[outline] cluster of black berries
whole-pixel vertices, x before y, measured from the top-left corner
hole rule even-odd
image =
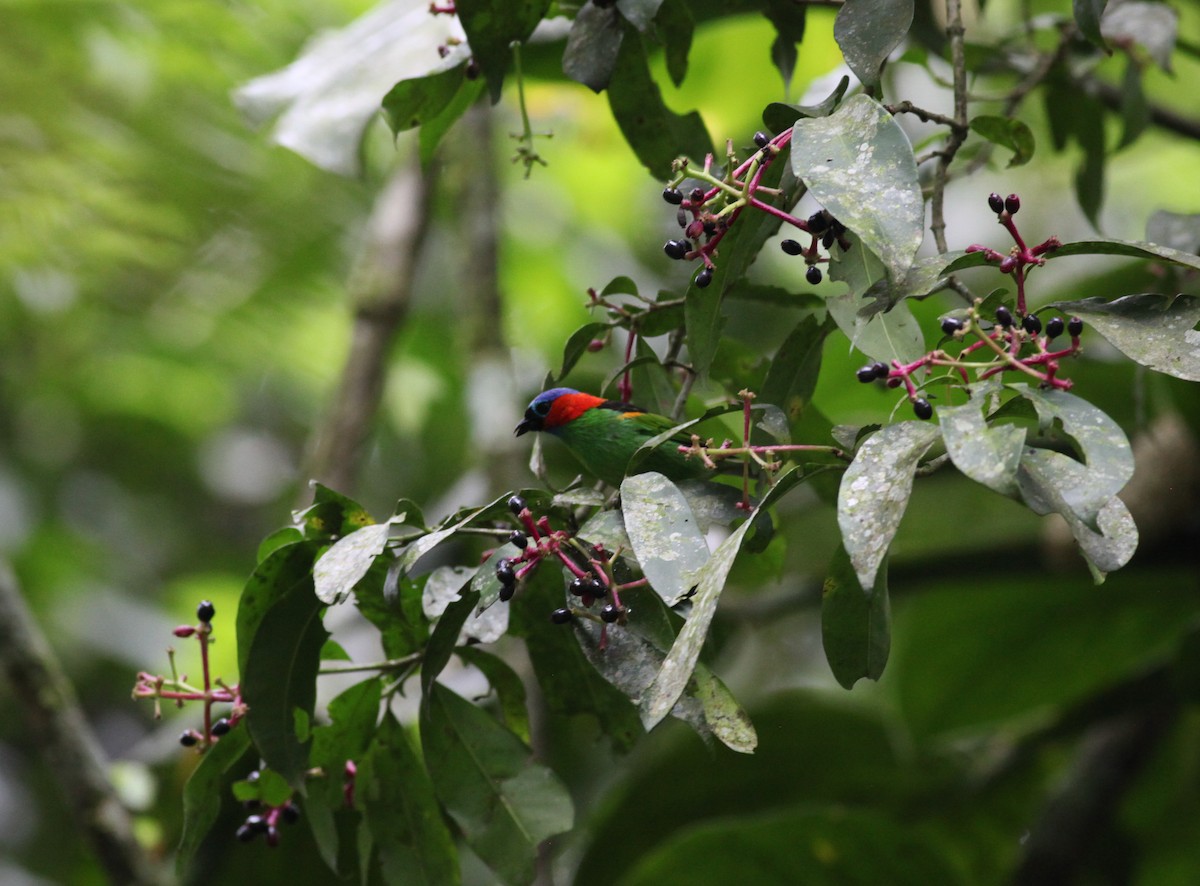
[[[496,564],[496,575],[500,584],[499,599],[505,602],[509,601],[515,594],[517,582],[516,569],[512,560],[508,558],[502,558]],[[520,517],[527,509],[527,504],[522,497],[515,495],[509,498],[507,505],[514,516]],[[528,546],[529,538],[522,530],[514,530],[509,537],[509,541],[522,551]]]
[[[1015,194],[1010,194],[1006,198],[1002,198],[998,193],[992,193],[989,195],[988,200],[989,208],[998,215],[1003,212],[1007,212],[1011,216],[1016,214],[1020,208],[1020,202],[1019,197]]]
[[[290,825],[297,823],[301,816],[299,807],[291,800],[277,807],[264,807],[260,800],[252,799],[244,802],[244,807],[251,812],[237,830],[235,835],[237,840],[243,842],[251,842],[261,834],[265,835],[267,845],[273,847],[279,844],[279,833],[278,826],[280,822]],[[254,782],[259,779],[259,771],[253,771],[247,777],[247,781]]]
[[[581,602],[584,607],[590,607],[593,602],[605,599],[608,595],[608,586],[602,581],[590,573],[585,576],[575,577],[568,588],[572,595],[581,598]],[[601,608],[600,617],[603,622],[610,624],[620,621],[628,612],[625,607],[609,602]],[[552,611],[551,620],[557,624],[566,624],[573,620],[574,612],[569,608],[561,608]]]
[[[808,217],[805,224],[812,237],[810,245],[806,248],[795,239],[786,239],[780,242],[781,251],[790,256],[803,256],[808,263],[805,279],[812,285],[818,285],[824,277],[816,262],[822,260],[818,251],[818,242],[827,252],[836,241],[844,252],[853,244],[846,236],[847,228],[827,211],[823,209]]]
[[[670,239],[663,246],[664,253],[673,260],[682,260],[696,257],[697,249],[693,242],[703,238],[707,242],[721,234],[727,227],[726,221],[702,209],[708,198],[704,188],[695,187],[686,195],[676,187],[669,186],[663,190],[663,199],[668,203],[679,207],[677,214],[677,223],[684,229],[685,239]],[[707,287],[713,280],[713,268],[706,264],[695,277],[695,284],[701,288]],[[689,222],[688,209],[693,211],[694,216]]]

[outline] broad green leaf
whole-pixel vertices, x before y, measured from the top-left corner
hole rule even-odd
[[[760,401],[776,405],[783,410],[789,420],[795,420],[801,415],[811,400],[818,379],[824,342],[831,329],[830,322],[819,322],[815,317],[809,316],[800,321],[780,346],[774,357],[759,395]]]
[[[278,549],[287,545],[305,540],[303,534],[297,527],[289,526],[278,530],[267,536],[259,545],[256,557],[256,563],[261,564],[271,554]]]
[[[1011,150],[1013,155],[1008,164],[1008,168],[1024,165],[1032,158],[1035,147],[1034,136],[1028,125],[1019,120],[999,116],[981,115],[970,120],[971,130],[989,141]]]
[[[526,744],[532,739],[524,684],[521,678],[509,664],[497,656],[487,653],[475,646],[459,646],[454,652],[463,662],[480,670],[487,679],[497,698],[504,725]]]
[[[447,607],[432,630],[422,661],[421,683],[423,695],[428,695],[435,680],[449,661],[458,642],[461,629],[471,615],[478,598],[474,593],[469,591]]]
[[[850,291],[824,300],[830,316],[851,342],[852,346],[873,359],[888,362],[898,359],[906,363],[917,359],[925,350],[924,337],[919,325],[906,304],[897,304],[880,312],[864,295],[880,292],[879,286],[889,286],[886,272],[880,259],[872,252],[863,248],[860,238],[854,232],[848,235],[850,250],[834,252],[829,268],[829,279],[846,283]]]
[[[322,623],[320,615],[323,604],[316,596],[311,578],[296,584],[266,611],[249,647],[241,682],[242,695],[249,709],[245,724],[263,760],[298,789],[302,789],[311,739],[305,726],[312,718],[316,694],[316,681],[322,647],[329,635]]]
[[[418,127],[439,115],[453,100],[456,94],[466,81],[465,72],[466,59],[462,58],[460,64],[452,68],[422,77],[400,81],[383,97],[382,106],[385,119],[393,134],[397,135],[406,130]]]
[[[878,85],[882,65],[907,34],[912,24],[914,12],[914,0],[845,0],[835,19],[834,36],[848,66],[867,88]]]
[[[421,743],[437,797],[463,834],[468,845],[494,871],[502,882],[516,886],[533,882],[537,846],[543,839],[571,828],[574,812],[569,794],[552,770],[531,761],[532,752],[523,742],[484,711],[436,682],[423,705],[420,721]]]
[[[805,5],[792,3],[787,0],[768,0],[763,14],[772,24],[777,32],[771,47],[771,57],[782,76],[785,94],[790,93],[792,79],[798,56],[797,45],[803,40],[807,21],[806,17],[807,9]],[[783,126],[772,128],[772,132],[781,132],[795,120],[789,118]]]
[[[449,566],[437,567],[427,580],[422,598],[422,606],[425,616],[431,620],[439,618],[448,607],[459,600],[461,595],[470,594],[476,601],[475,590],[477,584],[490,587],[491,581],[479,580],[487,564],[477,570],[461,566]],[[508,626],[508,607],[489,608],[481,604],[461,623],[457,643],[462,644],[469,642],[493,643],[506,633]],[[495,576],[495,562],[491,563],[491,576],[498,586],[500,581]]]
[[[616,64],[606,91],[613,116],[627,142],[643,165],[659,180],[670,178],[672,162],[682,154],[698,160],[712,150],[711,141],[700,115],[694,111],[685,115],[677,115],[665,105],[660,89],[650,72],[641,35],[630,25],[626,24]]]
[[[938,409],[938,418],[942,435],[949,457],[958,470],[973,480],[1003,495],[1015,497],[1017,493],[1016,474],[1023,450],[1026,434],[1025,429],[1012,425],[1000,424],[988,425],[983,418],[988,396],[1000,385],[986,382],[972,387],[970,401],[959,406],[943,406]]]
[[[832,672],[840,685],[850,690],[861,677],[878,681],[882,674],[890,651],[890,607],[887,583],[886,564],[877,572],[875,584],[869,591],[860,584],[845,548],[840,545],[835,553],[822,589],[821,627],[824,651]]]
[[[342,537],[376,522],[368,512],[357,502],[319,483],[313,482],[313,505],[294,515],[306,538],[326,540]]]
[[[313,558],[318,547],[313,542],[298,542],[277,548],[257,566],[244,587],[238,605],[236,628],[239,672],[245,676],[249,651],[265,615],[278,600],[290,594],[299,586],[312,587]]]
[[[692,43],[695,25],[687,0],[665,0],[659,8],[654,21],[658,37],[664,41],[664,56],[668,75],[676,87],[681,86],[686,76],[688,65],[688,57]]]
[[[562,58],[562,71],[567,77],[588,87],[598,93],[608,86],[617,61],[617,57],[624,35],[623,23],[616,9],[610,6],[602,7],[593,3],[587,3],[580,8],[572,24]]]
[[[461,511],[444,522],[442,528],[417,538],[404,547],[398,555],[393,568],[398,576],[404,576],[421,557],[471,523],[501,509],[506,509],[507,494],[494,500],[483,507]]]
[[[705,722],[716,738],[728,748],[742,754],[753,754],[758,745],[758,736],[750,717],[721,680],[702,663],[698,662],[693,673],[695,696],[702,708]]]
[[[238,762],[250,746],[250,736],[245,728],[235,728],[208,749],[186,783],[183,793],[183,827],[175,861],[176,871],[182,881],[193,857],[219,815],[223,793],[221,786],[225,773]]]
[[[817,105],[806,106],[772,102],[763,110],[763,123],[773,132],[781,132],[790,127],[799,119],[810,117],[826,117],[834,111],[849,86],[850,80],[849,76],[843,76],[831,94]]]
[[[511,43],[516,42],[525,43],[552,4],[550,0],[511,0],[499,4],[491,0],[457,0],[455,8],[473,54],[488,85],[493,103],[499,99],[503,81],[512,56]]]
[[[643,572],[653,588],[668,605],[674,605],[695,587],[695,576],[708,560],[708,546],[685,497],[671,481],[661,474],[649,472],[625,478],[620,487],[623,519],[626,531]]]
[[[1077,24],[1083,36],[1103,50],[1110,51],[1101,32],[1101,20],[1108,0],[1072,0],[1073,12]]]
[[[280,806],[287,802],[294,794],[294,790],[280,774],[271,769],[264,767],[256,770],[257,777],[252,781],[248,779],[233,783],[232,789],[235,799],[241,802],[256,800],[267,806]]]
[[[334,605],[342,602],[349,597],[354,587],[369,571],[376,558],[385,551],[391,528],[390,521],[365,527],[341,538],[326,551],[317,561],[313,568],[315,591],[319,599],[327,605]]]
[[[478,100],[486,85],[482,79],[466,81],[462,84],[449,103],[438,113],[423,123],[418,134],[420,160],[424,168],[428,168],[436,156],[436,150],[443,137],[472,105]]]
[[[383,560],[377,560],[370,573],[356,588],[355,604],[362,615],[378,629],[384,652],[388,658],[399,658],[417,651],[423,647],[428,638],[429,628],[422,612],[424,576],[414,579],[407,576],[397,576],[390,588],[385,587],[385,581],[390,574]]]
[[[1097,297],[1071,302],[1057,302],[1052,306],[1066,313],[1079,316],[1113,346],[1134,361],[1157,371],[1190,381],[1200,381],[1200,334],[1195,328],[1200,321],[1200,298],[1190,295],[1168,296],[1152,293],[1125,296],[1112,301]]]
[[[806,805],[741,817],[727,817],[702,823],[681,832],[640,859],[636,867],[621,879],[622,886],[658,886],[665,883],[793,883],[808,886],[864,886],[887,883],[891,886],[924,886],[935,883],[947,886],[964,886],[969,882],[961,869],[961,859],[935,832],[918,829],[909,820],[869,809]]]
[[[838,494],[838,522],[843,542],[861,586],[868,589],[875,586],[877,572],[885,557],[908,503],[915,471],[920,459],[941,434],[938,426],[918,421],[905,421],[885,427],[864,442],[843,476]]]
[[[701,533],[707,533],[713,525],[729,526],[746,515],[737,505],[741,498],[740,491],[733,487],[704,480],[685,480],[675,484],[687,501]]]
[[[1105,113],[1102,103],[1081,91],[1076,94],[1073,107],[1075,139],[1083,150],[1083,157],[1073,179],[1079,206],[1095,228],[1099,228],[1098,218],[1104,197],[1106,153],[1105,131],[1103,123]]]
[[[924,203],[911,144],[897,122],[877,101],[861,94],[848,99],[829,117],[800,119],[794,124],[790,155],[792,172],[804,181],[815,199],[861,240],[864,246],[881,259],[891,280],[903,280],[924,237]]]
[[[691,612],[654,681],[639,705],[644,726],[648,729],[665,719],[683,693],[692,675],[708,633],[726,579],[743,542],[751,528],[762,519],[768,509],[802,479],[797,468],[793,466],[782,473],[774,486],[755,510],[713,553],[701,572]]]
[[[415,884],[427,886],[454,886],[462,880],[457,852],[436,800],[430,777],[405,730],[390,712],[384,717],[366,758],[360,763],[357,778],[356,799],[364,811],[364,824],[371,832],[374,844],[378,849],[384,882],[392,886]]]
[[[1121,87],[1120,112],[1123,124],[1122,136],[1116,150],[1124,148],[1136,141],[1151,123],[1151,113],[1149,103],[1143,87],[1143,73],[1140,63],[1131,56],[1127,60]]]
[[[590,342],[609,328],[608,324],[598,322],[585,324],[571,335],[564,347],[562,365],[555,378],[556,383],[562,381],[571,371],[586,351]]]

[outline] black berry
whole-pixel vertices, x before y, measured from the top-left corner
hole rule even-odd
[[[1005,328],[1010,328],[1013,324],[1013,317],[1010,310],[1005,305],[1001,305],[995,309],[995,316],[999,325]]]
[[[253,770],[247,775],[245,780],[250,783],[256,783],[259,781],[261,774],[259,770]]]
[[[508,602],[515,595],[515,585],[504,585],[502,584],[498,592],[498,599],[502,602]]]
[[[1076,338],[1082,333],[1084,324],[1081,318],[1077,317],[1073,317],[1067,324],[1067,330],[1072,338]]]
[[[963,328],[963,323],[960,319],[952,317],[947,317],[942,320],[941,327],[944,334],[949,335],[953,335]]]
[[[191,747],[196,745],[198,741],[197,736],[191,730],[183,732],[178,740],[180,744],[185,747]]]
[[[496,570],[496,576],[502,585],[510,587],[516,584],[516,579],[515,570],[511,560],[504,558],[497,563]]]
[[[875,364],[870,364],[857,369],[856,376],[858,381],[865,384],[872,382],[878,378],[876,371]]]
[[[674,260],[682,260],[691,248],[691,244],[686,240],[673,240],[666,241],[663,248],[664,253],[670,258]]]
[[[885,378],[889,375],[890,371],[889,367],[883,362],[876,361],[871,365],[874,370],[875,377],[881,379]]]
[[[1020,210],[1020,202],[1019,197],[1015,194],[1010,194],[1005,198],[1004,205],[1005,210],[1011,215],[1015,215]]]
[[[929,402],[923,398],[917,398],[913,403],[913,410],[916,417],[922,420],[927,420],[931,418],[933,414],[933,408]]]
[[[200,603],[197,608],[197,617],[201,623],[209,623],[215,615],[215,608],[212,602],[205,600]]]
[[[478,78],[480,74],[480,67],[477,61],[472,57],[468,62],[465,68],[464,73],[465,78],[469,80],[474,80]]]
[[[1046,334],[1048,339],[1054,339],[1064,332],[1065,324],[1062,318],[1056,316],[1047,321],[1045,328]]]
[[[699,288],[705,288],[712,283],[713,275],[713,270],[709,267],[705,267],[697,274],[694,281],[696,286]]]
[[[289,802],[282,808],[281,817],[284,822],[288,824],[294,824],[298,822],[301,816],[299,807],[294,802]]]
[[[696,206],[702,205],[705,201],[705,191],[701,188],[696,187],[690,192],[689,199],[691,205]]]
[[[605,584],[597,578],[593,578],[585,584],[585,592],[596,598],[603,598],[607,592],[607,588]]]
[[[809,266],[806,272],[806,279],[809,284],[816,285],[822,281],[823,275],[821,269],[813,265],[814,266]]]
[[[602,609],[600,615],[601,619],[607,623],[615,623],[620,617],[623,610],[612,604],[607,604]]]
[[[257,833],[266,831],[269,826],[268,822],[263,816],[257,815],[251,815],[246,818],[244,826],[249,828]]]
[[[663,190],[662,195],[663,199],[668,203],[674,205],[678,205],[682,203],[683,199],[683,195],[681,191],[676,188],[668,187]]]
[[[553,611],[550,616],[551,620],[554,624],[565,624],[570,622],[573,618],[571,610],[567,608],[560,608]]]
[[[569,584],[569,592],[575,596],[582,596],[588,591],[588,582],[583,578],[577,577]]]
[[[1004,210],[1004,199],[997,193],[992,192],[988,198],[988,205],[992,211],[998,214]]]
[[[688,215],[686,210],[681,207],[677,211],[676,219],[677,223],[680,228],[685,228],[688,223]]]
[[[518,515],[525,510],[527,506],[525,500],[520,496],[514,495],[508,499],[507,505],[509,509],[514,515]]]
[[[755,133],[753,139],[756,146],[761,149],[766,147],[770,141],[770,137],[764,132],[760,131]]]
[[[796,240],[790,239],[781,240],[780,246],[783,252],[793,256],[798,255],[803,251],[803,247]]]
[[[831,228],[824,233],[822,240],[822,245],[826,250],[830,249],[837,236]]]
[[[248,842],[252,841],[256,838],[258,831],[246,824],[242,824],[236,831],[236,839],[241,842]]]
[[[524,550],[528,544],[528,538],[524,533],[519,530],[514,530],[509,537],[509,542],[519,549]]]
[[[810,233],[817,234],[821,233],[829,227],[829,216],[822,210],[810,215],[806,221]]]
[[[711,238],[717,232],[717,222],[711,219],[707,219],[702,222],[702,228],[706,236]]]
[[[232,727],[230,721],[225,718],[221,718],[212,724],[211,729],[211,735],[219,737],[228,734]]]
[[[1028,314],[1022,319],[1022,328],[1031,335],[1036,335],[1040,333],[1042,329],[1042,324],[1040,319],[1036,315]]]

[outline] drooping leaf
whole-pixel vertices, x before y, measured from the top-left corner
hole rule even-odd
[[[858,235],[847,234],[850,250],[834,252],[829,268],[830,279],[847,283],[849,292],[824,300],[831,318],[851,341],[851,345],[873,359],[889,363],[896,358],[906,363],[917,359],[925,350],[923,333],[907,304],[899,303],[884,311],[872,311],[872,303],[863,297],[865,293],[878,292],[888,279],[881,260],[871,251],[864,249]]]
[[[775,28],[776,36],[771,47],[771,57],[782,77],[785,93],[790,92],[792,79],[798,55],[797,46],[804,39],[807,7],[802,4],[791,3],[786,0],[769,0],[763,13]],[[772,131],[780,132],[794,121],[788,120],[784,125]]]
[[[698,660],[727,577],[749,530],[765,516],[768,509],[802,479],[798,469],[793,466],[782,472],[774,486],[747,520],[732,533],[713,553],[700,573],[691,613],[666,658],[656,678],[639,705],[643,723],[648,730],[666,717],[684,691]]]
[[[511,43],[525,42],[545,15],[551,4],[551,0],[509,0],[501,4],[488,0],[457,0],[455,8],[473,55],[488,85],[493,103],[499,99],[504,77],[512,57]]]
[[[999,424],[989,425],[985,422],[984,413],[988,396],[999,387],[998,382],[989,383],[972,386],[970,401],[959,406],[941,406],[938,411],[938,419],[948,455],[957,469],[973,480],[1003,495],[1014,497],[1017,493],[1016,474],[1023,450],[1026,434],[1025,429],[1012,425]]]
[[[878,85],[882,66],[891,52],[906,36],[912,24],[914,12],[914,0],[846,0],[839,11],[834,24],[834,37],[849,67],[868,88]]]
[[[798,418],[811,401],[819,373],[824,342],[832,327],[829,321],[821,323],[812,315],[800,321],[780,346],[772,362],[759,395],[760,401],[777,405],[791,421]]]
[[[235,728],[206,751],[204,756],[189,778],[183,792],[183,827],[175,861],[176,872],[182,881],[193,857],[219,815],[223,793],[221,786],[225,773],[238,762],[250,746],[250,736],[244,728]]]
[[[250,710],[245,723],[263,760],[298,789],[302,789],[311,741],[310,729],[316,695],[316,680],[322,647],[329,635],[319,617],[324,604],[316,596],[311,577],[295,584],[266,611],[250,644],[241,681],[242,695]]]
[[[1200,381],[1200,334],[1195,328],[1200,321],[1200,297],[1182,294],[1172,297],[1152,293],[1125,296],[1112,301],[1097,297],[1071,302],[1057,302],[1053,306],[1066,313],[1077,315],[1121,352],[1134,361],[1157,371],[1190,381]]]
[[[434,684],[422,707],[420,726],[422,747],[436,795],[464,835],[467,844],[505,883],[519,886],[533,882],[536,848],[543,839],[571,828],[573,817],[572,803],[566,789],[551,770],[532,762],[530,749],[488,714],[440,684]]]
[[[693,675],[696,697],[702,708],[705,722],[717,739],[728,748],[742,754],[753,754],[758,745],[758,736],[750,717],[721,680],[702,663],[697,663]]]
[[[835,553],[822,589],[821,627],[825,655],[835,678],[845,688],[850,690],[861,677],[877,681],[883,673],[890,651],[890,606],[885,565],[877,572],[874,586],[868,590],[860,584],[845,548],[840,545]]]
[[[1108,0],[1072,0],[1073,12],[1076,22],[1082,34],[1091,42],[1105,51],[1109,51],[1107,44],[1101,32],[1101,20]]]
[[[891,280],[903,280],[924,237],[924,204],[912,147],[907,137],[893,117],[878,102],[863,94],[850,97],[829,117],[800,119],[794,123],[790,157],[793,173],[805,183],[816,200],[859,237],[863,245],[881,259]]]
[[[885,557],[908,503],[915,471],[920,459],[941,434],[937,426],[917,421],[904,421],[883,428],[863,443],[843,476],[838,495],[838,522],[843,542],[861,586],[868,589],[875,586],[877,572]]]
[[[673,605],[695,587],[695,576],[708,560],[708,547],[685,497],[671,481],[659,473],[649,472],[626,477],[620,487],[624,524],[635,554],[643,572],[653,588],[668,605]]]
[[[340,603],[349,597],[355,585],[367,574],[375,560],[386,548],[391,528],[390,521],[365,527],[341,538],[323,554],[313,567],[313,574],[316,595],[324,604],[333,605]]]
[[[394,135],[418,127],[435,118],[449,106],[457,93],[467,82],[465,75],[465,58],[459,66],[417,78],[400,81],[383,97],[382,105],[385,119]]]
[[[483,507],[461,511],[444,521],[441,528],[417,538],[405,546],[400,552],[393,567],[398,576],[403,576],[422,557],[438,545],[449,539],[461,529],[493,512],[506,507],[508,495],[497,498]]]
[[[471,615],[478,599],[474,592],[468,591],[452,603],[445,609],[435,625],[429,639],[422,662],[421,684],[423,695],[427,695],[430,691],[434,681],[448,663],[457,644],[461,629]]]
[[[562,381],[570,372],[586,351],[591,341],[610,328],[607,323],[587,323],[572,334],[564,347],[562,365],[555,378],[556,383]]]
[[[1131,56],[1127,61],[1124,75],[1122,79],[1120,111],[1123,124],[1122,135],[1117,147],[1118,150],[1130,145],[1144,132],[1151,122],[1150,106],[1143,87],[1143,74],[1140,64]]]
[[[825,117],[832,113],[838,105],[849,86],[850,80],[849,76],[843,76],[831,94],[821,102],[815,105],[793,105],[777,102],[768,104],[763,113],[763,123],[773,132],[781,132],[790,127],[799,119],[805,117]]]
[[[664,53],[668,75],[676,87],[681,86],[686,76],[688,65],[688,59],[694,32],[694,23],[688,3],[684,0],[665,0],[659,8],[655,18],[655,24],[658,36],[664,41]]]
[[[454,652],[463,662],[480,670],[487,679],[497,698],[505,726],[524,742],[530,743],[531,731],[524,684],[515,670],[501,658],[483,651],[476,646],[459,646]]]
[[[313,558],[318,548],[313,542],[298,542],[277,548],[257,566],[244,587],[238,605],[236,628],[239,672],[244,675],[249,651],[266,613],[282,598],[289,595],[300,585],[312,587]]]
[[[392,886],[415,884],[422,886],[454,886],[462,881],[457,852],[438,805],[430,778],[405,730],[390,712],[383,718],[367,756],[359,765],[356,781],[356,797],[364,811],[364,824],[369,829],[379,853],[384,882]]]
[[[1028,125],[1017,119],[988,115],[981,115],[971,119],[970,126],[972,131],[991,142],[1011,150],[1013,155],[1008,164],[1008,168],[1024,165],[1032,158],[1035,147],[1034,136]]]
[[[617,57],[624,35],[622,19],[616,8],[610,6],[602,7],[592,3],[585,3],[579,10],[570,29],[562,61],[562,70],[569,78],[586,86],[598,93],[607,87],[617,62]]]

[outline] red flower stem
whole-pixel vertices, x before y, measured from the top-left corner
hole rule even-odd
[[[628,333],[625,354],[625,360],[626,368],[618,385],[619,396],[622,402],[629,402],[632,398],[632,393],[631,370],[628,365],[631,361],[636,342],[637,334],[632,328]]]

